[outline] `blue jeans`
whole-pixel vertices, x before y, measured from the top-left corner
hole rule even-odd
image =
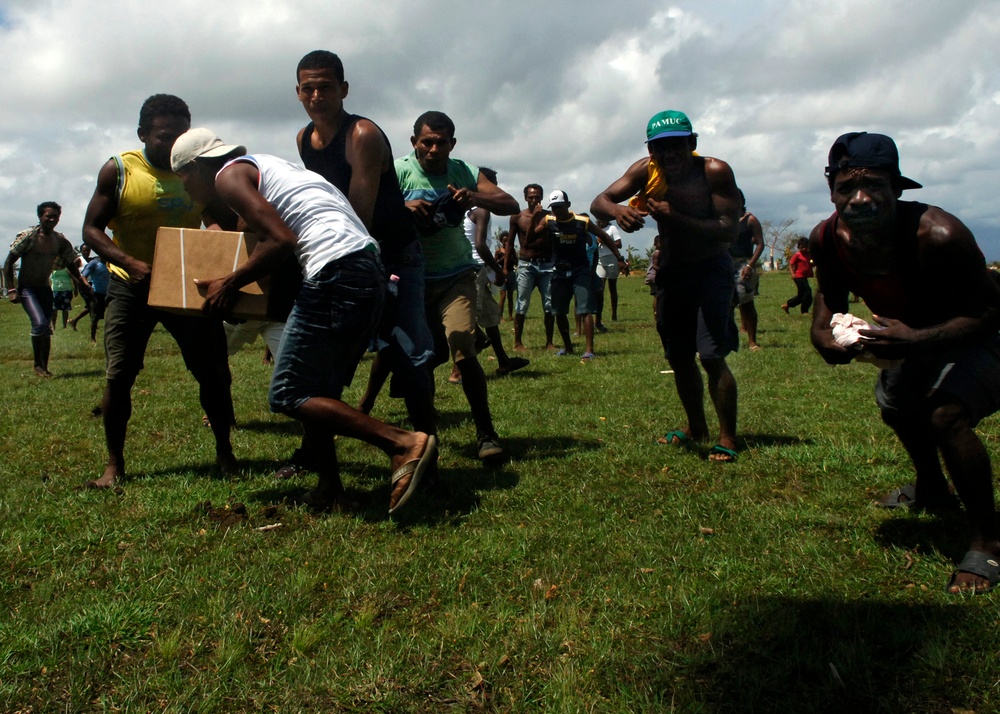
[[[542,296],[544,313],[553,314],[551,286],[551,282],[554,265],[552,261],[539,261],[523,259],[519,262],[517,270],[517,299],[515,311],[519,315],[526,315],[530,305],[531,295],[536,285]]]
[[[418,239],[403,248],[383,256],[386,274],[395,275],[400,279],[395,284],[395,293],[385,308],[377,342],[378,352],[389,350],[388,355],[394,372],[405,372],[428,364],[434,356],[434,341],[425,316],[425,271],[422,247]]]
[[[386,291],[386,279],[380,259],[374,251],[361,250],[329,263],[313,278],[305,279],[287,322],[277,357],[268,397],[271,410],[289,414],[311,398],[320,397],[339,399],[344,388],[350,384],[357,366],[378,326]]]

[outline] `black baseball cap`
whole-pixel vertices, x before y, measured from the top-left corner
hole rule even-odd
[[[922,189],[922,185],[902,175],[899,166],[899,157],[896,145],[892,139],[886,135],[864,132],[852,132],[841,135],[834,143],[830,150],[828,159],[829,163],[824,172],[832,180],[839,170],[847,168],[869,168],[884,171],[897,179],[901,189]]]

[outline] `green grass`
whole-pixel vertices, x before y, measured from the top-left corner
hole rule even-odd
[[[438,372],[443,494],[417,496],[395,520],[386,517],[388,461],[372,447],[343,438],[337,442],[345,483],[362,508],[349,516],[316,514],[294,504],[315,476],[277,483],[270,474],[298,443],[298,426],[266,411],[268,371],[255,347],[233,357],[237,455],[248,467],[241,479],[217,478],[211,433],[202,427],[196,389],[167,335],[156,332],[138,383],[127,447],[130,475],[121,494],[78,492],[73,488],[100,473],[105,458],[101,421],[89,417],[102,392],[103,356],[79,333],[57,329],[51,365],[58,378],[41,381],[31,373],[27,319],[20,307],[0,302],[0,415],[6,428],[0,471],[0,711],[705,712],[987,712],[1000,710],[997,597],[948,596],[942,591],[953,563],[965,550],[964,518],[888,513],[871,507],[872,499],[912,478],[906,454],[879,420],[872,396],[875,369],[867,364],[829,368],[808,345],[808,318],[784,315],[778,306],[795,291],[786,274],[762,279],[760,352],[740,351],[730,359],[740,393],[740,461],[730,465],[708,463],[703,452],[658,445],[655,438],[684,421],[652,324],[651,301],[639,277],[621,280],[621,320],[597,338],[598,359],[590,364],[533,350],[531,367],[489,384],[494,418],[513,459],[495,471],[480,466],[462,392]],[[399,424],[406,420],[402,405],[382,394],[374,415]],[[992,418],[979,429],[995,459],[1000,432]],[[223,525],[217,508],[245,504],[247,516]],[[525,341],[541,346],[541,321],[534,305]],[[346,398],[356,402],[368,370],[367,360]]]

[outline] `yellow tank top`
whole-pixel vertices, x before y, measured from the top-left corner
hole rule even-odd
[[[152,265],[157,229],[162,226],[169,227],[200,228],[202,207],[194,202],[185,191],[181,181],[175,174],[155,168],[146,159],[143,150],[135,150],[113,157],[118,167],[118,185],[117,189],[118,209],[116,215],[109,223],[114,243],[134,258]],[[127,280],[129,275],[122,267],[109,263],[108,268],[111,273]]]

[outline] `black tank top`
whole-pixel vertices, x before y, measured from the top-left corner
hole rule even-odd
[[[749,212],[739,220],[739,231],[737,239],[730,247],[730,253],[733,258],[738,259],[750,258],[754,251],[752,230],[749,225]]]
[[[417,239],[411,211],[406,207],[394,168],[390,165],[381,175],[372,218],[371,234],[379,243],[384,253],[393,254]],[[346,159],[346,138],[356,123],[365,117],[350,114],[345,117],[337,134],[327,146],[319,150],[312,148],[311,141],[315,126],[311,121],[303,131],[300,148],[300,153],[306,168],[320,174],[348,197],[353,170]],[[385,141],[391,155],[391,147],[385,134],[379,129]]]

